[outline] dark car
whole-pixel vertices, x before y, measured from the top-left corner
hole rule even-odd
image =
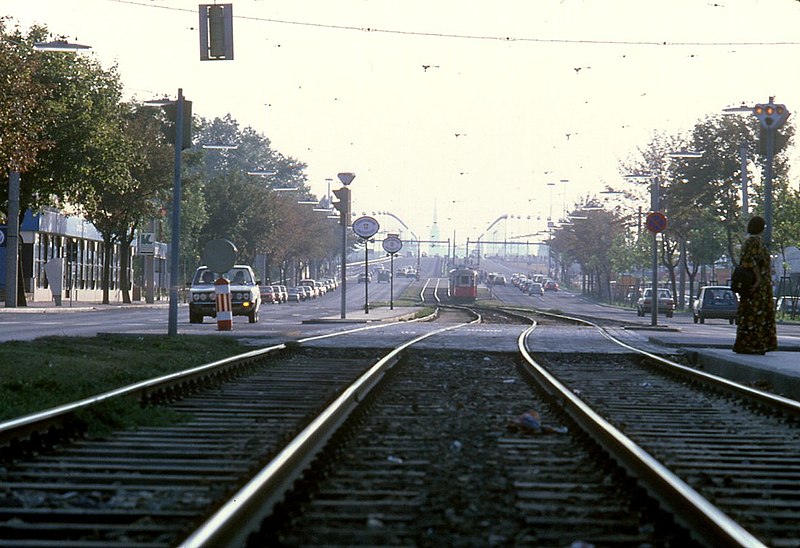
[[[559,284],[554,280],[547,280],[544,284],[544,290],[547,291],[558,291],[559,289]]]
[[[385,282],[389,283],[391,281],[391,277],[392,275],[390,271],[385,269],[383,269],[378,271],[377,280],[380,284],[380,282]]]
[[[700,289],[698,297],[693,304],[693,317],[694,323],[705,323],[705,319],[723,319],[728,320],[730,324],[735,324],[738,307],[738,298],[736,294],[730,287],[724,286],[705,286]]]

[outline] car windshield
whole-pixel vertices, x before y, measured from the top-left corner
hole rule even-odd
[[[212,284],[221,277],[223,277],[233,284],[244,285],[255,285],[250,272],[244,268],[234,268],[222,274],[210,270],[205,268],[201,268],[196,272],[191,285]]]

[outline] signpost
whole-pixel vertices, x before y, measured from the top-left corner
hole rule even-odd
[[[646,218],[646,227],[653,235],[652,258],[652,270],[651,307],[651,326],[657,326],[658,303],[658,257],[657,234],[663,231],[667,228],[667,218],[661,211],[651,211]]]
[[[368,216],[363,216],[353,221],[353,230],[358,236],[362,238],[364,242],[365,256],[364,270],[365,276],[365,303],[364,308],[365,314],[369,314],[369,281],[368,258],[368,245],[369,239],[373,237],[379,230],[380,226],[377,220]]]
[[[393,310],[393,288],[394,270],[393,263],[394,255],[402,249],[402,242],[400,239],[398,234],[390,234],[383,240],[383,249],[390,254],[390,310]]]

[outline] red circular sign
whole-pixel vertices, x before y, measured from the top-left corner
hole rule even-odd
[[[651,232],[655,233],[659,233],[663,231],[667,228],[667,217],[662,213],[657,211],[655,212],[651,212],[647,215],[646,220],[646,228]]]

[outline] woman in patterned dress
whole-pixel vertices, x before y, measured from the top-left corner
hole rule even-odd
[[[750,293],[740,295],[737,317],[737,333],[733,351],[742,354],[764,354],[777,349],[777,337],[771,273],[771,262],[769,252],[762,240],[761,235],[765,227],[764,217],[756,216],[748,222],[747,231],[749,236],[742,246],[740,262],[740,266],[753,269],[756,281]]]

